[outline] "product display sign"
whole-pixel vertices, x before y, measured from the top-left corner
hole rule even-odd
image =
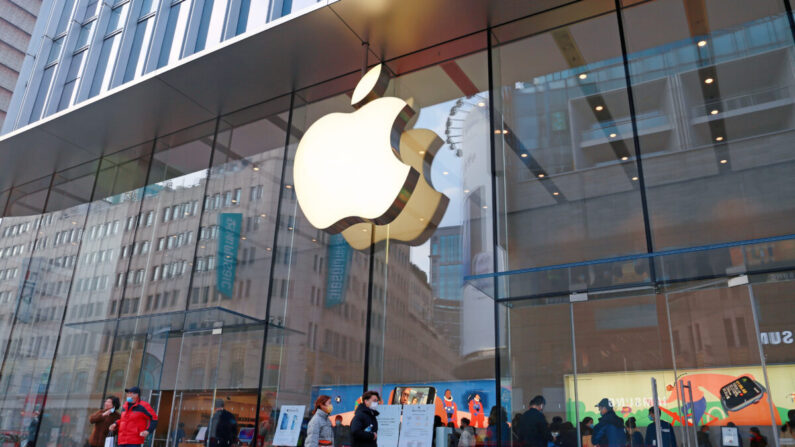
[[[722,446],[729,447],[740,447],[740,441],[738,429],[737,427],[721,427],[721,434]]]
[[[280,414],[277,423],[272,445],[277,446],[297,446],[298,442],[306,406],[301,405],[290,406],[286,405],[281,407]]]
[[[399,447],[431,447],[433,438],[434,405],[407,405],[403,407],[403,416],[400,431]]]
[[[400,435],[401,405],[384,405],[378,407],[379,414],[377,417],[378,424],[377,443],[378,447],[398,447],[399,435]]]

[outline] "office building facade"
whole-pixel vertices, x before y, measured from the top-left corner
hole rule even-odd
[[[318,395],[330,395],[343,424],[349,423],[363,389],[379,390],[385,403],[430,403],[445,423],[470,419],[485,443],[520,445],[510,430],[487,430],[489,424],[511,424],[535,394],[546,396],[546,415],[574,424],[597,415],[596,403],[607,397],[622,418],[634,417],[644,436],[655,397],[682,445],[697,446],[695,430],[705,425],[713,443],[720,443],[721,427],[734,423],[747,444],[750,427],[758,427],[771,444],[787,444],[780,428],[795,405],[795,354],[792,286],[795,282],[795,100],[795,23],[789,0],[704,0],[484,2],[339,0],[315,3],[200,0],[103,2],[61,0],[43,4],[38,36],[51,42],[39,48],[18,86],[0,144],[0,435],[5,443],[47,446],[83,445],[93,429],[88,419],[106,397],[138,385],[160,418],[146,445],[169,446],[208,442],[207,430],[219,398],[238,421],[237,440],[244,445],[271,445],[283,406],[304,405],[307,414]],[[415,247],[389,238],[361,251],[310,224],[295,193],[296,147],[312,124],[331,113],[354,113],[351,96],[366,67],[380,63],[391,73],[385,95],[409,100],[416,113],[407,126],[434,131],[443,142],[427,172],[435,188],[451,200],[433,236]],[[738,385],[750,390],[741,396],[724,394]],[[348,181],[357,171],[329,173]],[[340,203],[355,203],[360,197],[339,197]]]

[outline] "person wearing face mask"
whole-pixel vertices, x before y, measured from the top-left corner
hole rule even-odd
[[[121,405],[120,400],[115,396],[109,396],[104,402],[103,408],[92,414],[89,418],[89,422],[94,426],[88,442],[89,446],[94,447],[104,447],[105,439],[109,434],[109,427],[119,420],[118,410]]]
[[[378,425],[377,418],[378,414],[377,408],[380,397],[379,393],[375,391],[366,391],[362,397],[362,404],[357,407],[355,413],[351,426],[352,447],[377,447],[377,437]]]
[[[140,387],[134,386],[125,390],[126,399],[120,420],[109,427],[110,432],[118,432],[118,438],[117,443],[118,447],[138,447],[142,446],[149,434],[153,433],[157,425],[157,414],[150,405],[140,399]]]
[[[313,416],[308,424],[307,431],[307,436],[304,445],[306,447],[311,447],[330,446],[334,444],[334,431],[329,416],[333,410],[333,406],[331,402],[331,397],[326,395],[321,395],[316,399],[313,412]]]

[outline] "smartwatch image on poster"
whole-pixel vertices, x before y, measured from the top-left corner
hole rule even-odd
[[[748,406],[758,402],[762,399],[766,391],[764,387],[756,381],[747,376],[742,376],[723,386],[720,391],[722,407],[728,412],[736,412]]]

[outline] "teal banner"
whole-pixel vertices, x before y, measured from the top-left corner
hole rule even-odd
[[[327,277],[326,286],[325,307],[329,308],[341,305],[344,301],[347,284],[349,267],[352,255],[352,249],[341,234],[334,234],[329,237],[329,241],[327,253]]]
[[[236,275],[237,258],[242,222],[242,213],[221,213],[218,218],[219,232],[217,271],[217,288],[219,293],[229,298],[233,297],[235,279]]]

